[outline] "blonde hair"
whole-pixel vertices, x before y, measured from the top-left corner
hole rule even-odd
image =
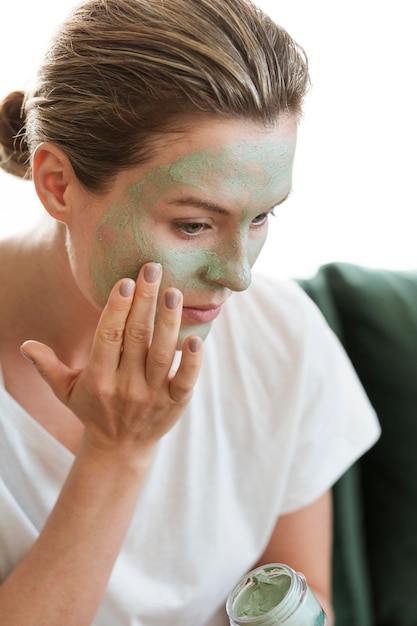
[[[249,0],[88,0],[74,9],[56,33],[38,74],[36,87],[25,97],[19,92],[9,95],[0,109],[0,158],[4,169],[21,176],[30,176],[31,153],[41,141],[51,141],[65,151],[80,182],[92,191],[101,191],[119,170],[145,161],[151,157],[152,140],[183,116],[203,114],[247,118],[268,124],[284,112],[299,115],[309,82],[307,59],[304,52],[287,33]]]

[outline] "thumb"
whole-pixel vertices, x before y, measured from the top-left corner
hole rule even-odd
[[[30,340],[23,343],[20,349],[22,355],[29,361],[34,364],[40,374],[44,379],[61,402],[67,405],[73,384],[79,372],[69,368],[59,360],[54,351],[46,345],[37,341]]]

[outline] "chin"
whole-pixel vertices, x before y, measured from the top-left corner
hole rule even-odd
[[[177,346],[177,350],[182,350],[185,341],[187,337],[194,336],[198,336],[204,341],[208,335],[210,331],[211,327],[211,323],[208,323],[200,325],[181,326]]]

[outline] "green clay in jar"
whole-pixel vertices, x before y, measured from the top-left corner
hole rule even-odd
[[[251,585],[241,592],[234,608],[237,618],[257,617],[270,611],[276,606],[281,603],[287,594],[291,584],[290,576],[284,575],[269,577],[261,572],[259,574],[251,576]]]

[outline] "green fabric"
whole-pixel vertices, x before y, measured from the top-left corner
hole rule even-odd
[[[336,626],[373,626],[373,616],[369,574],[367,565],[364,545],[363,514],[360,493],[360,467],[355,463],[339,480],[333,487],[334,517],[333,568],[333,603]]]
[[[407,272],[371,269],[343,263],[334,263],[322,267],[316,277],[301,284],[322,309],[326,317],[330,313],[329,324],[338,332],[383,426],[381,440],[335,485],[335,538],[334,573],[336,626],[367,626],[368,613],[367,584],[370,584],[373,616],[372,626],[417,626],[417,318],[417,271]]]
[[[314,277],[307,279],[299,279],[297,282],[317,305],[325,317],[329,325],[339,338],[343,341],[342,330],[338,314],[335,308],[332,296],[324,273],[320,271]]]
[[[416,626],[417,622],[417,357],[417,271],[407,272],[367,269],[348,264],[330,264],[322,269],[341,323],[345,347],[379,417],[382,428],[381,440],[360,460],[363,511],[365,523],[367,558],[372,589],[375,626]]]
[[[334,515],[333,570],[333,604],[335,615],[335,626],[373,626],[369,580],[363,542],[364,538],[362,527],[362,510],[359,486],[359,465],[354,465],[340,479],[333,487]],[[300,285],[321,310],[329,325],[343,343],[343,334],[338,312],[334,304],[332,295],[324,271],[319,271],[317,275],[310,279],[301,279],[297,281]]]

